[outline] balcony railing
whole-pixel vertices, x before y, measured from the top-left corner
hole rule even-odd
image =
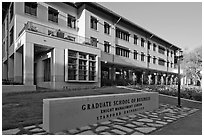
[[[67,32],[63,31],[59,29],[54,28],[40,24],[32,22],[27,22],[23,28],[18,35],[18,37],[22,34],[24,30],[27,30],[40,33],[43,34],[53,37],[56,37],[68,40],[74,42],[86,45],[88,45],[92,46],[91,41],[89,38],[87,38],[80,36]]]

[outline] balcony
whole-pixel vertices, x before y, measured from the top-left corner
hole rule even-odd
[[[87,38],[80,36],[67,32],[61,30],[56,28],[54,28],[40,24],[32,22],[27,22],[21,31],[19,32],[18,37],[24,32],[24,30],[32,31],[33,32],[46,35],[50,37],[55,37],[67,40],[73,42],[85,45],[92,46],[91,41],[89,38]]]

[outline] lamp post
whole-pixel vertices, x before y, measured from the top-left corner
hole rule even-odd
[[[181,105],[180,92],[181,78],[180,75],[180,61],[183,56],[182,57],[182,52],[184,51],[178,50],[177,53],[177,59],[178,63],[177,61],[178,65],[178,105],[177,105],[180,109],[181,107]]]

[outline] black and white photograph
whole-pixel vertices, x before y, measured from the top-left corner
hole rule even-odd
[[[2,92],[2,135],[202,135],[202,15],[202,1],[188,2],[153,2],[147,1],[143,2],[135,1],[49,1],[1,1],[2,15],[1,36],[2,40],[1,56],[2,60],[1,66]]]

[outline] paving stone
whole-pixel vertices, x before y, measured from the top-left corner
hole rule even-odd
[[[39,128],[35,128],[31,130],[28,131],[33,132],[40,132],[45,130]]]
[[[107,132],[103,132],[99,134],[103,135],[113,135],[111,133]]]
[[[92,126],[96,127],[97,126],[99,125],[97,124],[92,124]]]
[[[125,123],[126,121],[118,119],[114,119],[111,121],[117,122],[121,122]]]
[[[88,130],[92,128],[89,126],[85,126],[83,127],[78,128],[82,131],[84,130]]]
[[[91,130],[87,130],[89,131],[85,131],[78,134],[76,135],[97,135]]]
[[[143,122],[153,122],[153,120],[149,119],[145,118],[147,119],[140,119],[136,121]]]
[[[136,132],[136,131],[130,135],[145,135],[139,132]]]
[[[133,121],[132,123],[138,126],[141,126],[145,124],[143,122],[139,122]]]
[[[173,120],[169,120],[168,118],[167,122],[173,122]]]
[[[135,128],[135,130],[137,130],[143,133],[148,133],[156,129],[157,128],[151,127],[138,127],[140,128]]]
[[[137,127],[135,125],[131,124],[126,124],[125,126],[132,128]]]
[[[96,132],[102,131],[110,128],[106,126],[101,126],[97,128],[96,127]]]
[[[16,129],[5,130],[3,131],[2,132],[3,135],[14,135],[20,131],[17,127]]]
[[[167,125],[166,124],[168,123],[161,121],[156,121],[156,123],[161,124]]]
[[[114,130],[110,130],[113,132],[120,135],[125,135],[126,133],[122,131],[117,129],[112,129]]]
[[[157,127],[162,127],[164,125],[160,124],[150,123],[147,123],[148,126]]]
[[[152,113],[152,115],[159,115],[156,113]]]
[[[107,125],[111,123],[110,121],[103,121],[105,122],[100,122],[100,124],[105,125]]]
[[[71,129],[67,131],[70,132],[68,133],[75,134],[79,132],[79,130],[75,129]]]
[[[113,127],[124,131],[127,132],[132,132],[133,130],[129,128],[119,125],[114,125]]]
[[[164,117],[164,119],[177,120],[174,118],[168,117]]]
[[[137,117],[137,116],[133,114],[134,115],[130,115],[127,117],[133,118]]]
[[[129,120],[129,117],[122,117],[119,119],[125,120]]]
[[[29,129],[36,128],[36,125],[34,125],[30,126],[24,127],[24,129],[28,129],[29,131]]]

